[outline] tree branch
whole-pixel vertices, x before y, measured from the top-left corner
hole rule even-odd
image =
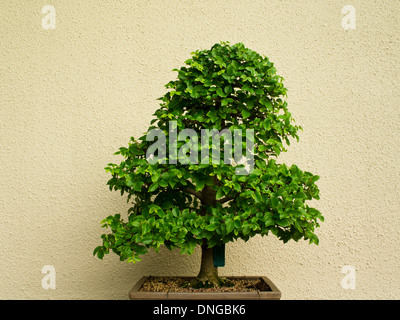
[[[197,192],[193,189],[188,187],[182,190],[197,197],[198,199],[203,200],[203,198],[201,192]]]

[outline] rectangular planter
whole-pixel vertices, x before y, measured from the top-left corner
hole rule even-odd
[[[280,300],[281,296],[281,292],[279,290],[271,280],[264,276],[231,277],[225,277],[228,279],[234,278],[247,279],[261,279],[268,285],[271,290],[269,291],[260,291],[260,290],[248,292],[151,292],[139,291],[145,281],[148,277],[144,276],[136,283],[129,293],[130,300]]]

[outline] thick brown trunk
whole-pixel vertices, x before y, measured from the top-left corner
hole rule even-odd
[[[196,279],[202,282],[208,281],[215,285],[220,285],[221,280],[218,276],[218,268],[214,267],[213,260],[213,248],[209,248],[205,239],[203,239],[201,256],[201,264],[200,271]],[[216,202],[216,192],[210,187],[206,185],[202,191],[202,204],[209,206],[215,206]],[[201,215],[203,216],[207,214],[204,205],[201,209]]]
[[[218,275],[218,268],[214,267],[213,260],[213,248],[207,248],[207,244],[203,242],[202,249],[201,260],[201,264],[200,271],[196,279],[203,282],[208,281],[215,285],[219,285],[220,283],[220,279]]]

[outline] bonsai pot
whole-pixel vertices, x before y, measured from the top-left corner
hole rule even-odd
[[[236,279],[243,280],[258,280],[261,285],[259,289],[255,289],[251,291],[219,292],[177,292],[172,290],[168,291],[143,291],[143,285],[150,277],[144,276],[136,283],[129,293],[130,300],[280,300],[281,296],[281,292],[279,290],[271,280],[264,276],[231,277],[224,277],[228,280]],[[187,277],[172,277],[175,278],[189,278]],[[162,277],[166,279],[170,277]]]

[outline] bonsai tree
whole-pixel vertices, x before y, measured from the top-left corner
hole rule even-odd
[[[237,239],[247,240],[256,235],[274,235],[285,243],[292,239],[296,241],[302,238],[318,245],[318,238],[314,232],[324,218],[318,210],[309,206],[306,202],[319,197],[319,189],[315,183],[319,177],[296,167],[278,163],[275,158],[289,146],[292,139],[299,141],[298,131],[302,127],[295,125],[285,101],[287,90],[283,84],[283,78],[276,74],[276,69],[269,59],[247,48],[241,43],[232,45],[228,42],[222,42],[214,45],[211,49],[193,52],[183,67],[177,70],[177,79],[166,84],[167,92],[159,99],[161,103],[146,133],[138,139],[131,137],[128,147],[121,147],[116,153],[125,159],[119,164],[110,164],[105,168],[112,176],[108,182],[110,190],[119,190],[132,204],[124,221],[120,214],[110,215],[102,221],[102,226],[110,229],[110,233],[101,235],[102,243],[92,253],[101,259],[111,251],[119,255],[121,261],[136,262],[151,248],[157,252],[162,244],[169,249],[179,248],[182,254],[192,254],[197,246],[201,246],[201,263],[197,280],[214,284],[222,284],[213,257],[213,250]],[[235,142],[228,137],[235,132]],[[234,143],[235,157],[231,156]]]

